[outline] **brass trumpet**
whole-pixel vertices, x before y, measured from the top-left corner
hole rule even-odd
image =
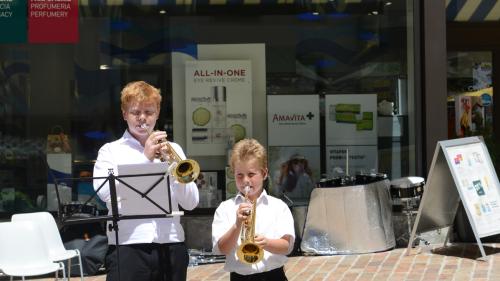
[[[255,232],[256,206],[256,201],[252,202],[249,200],[248,195],[250,188],[249,186],[245,186],[245,200],[252,203],[252,209],[250,212],[249,216],[242,226],[240,235],[241,243],[237,251],[237,256],[239,261],[248,264],[253,264],[258,262],[262,260],[263,256],[263,249],[254,242]]]
[[[191,159],[187,159],[183,160],[176,152],[167,140],[165,139],[158,142],[162,144],[162,148],[160,150],[160,155],[159,159],[163,162],[168,162],[170,174],[175,177],[178,182],[186,184],[191,182],[197,179],[199,175],[200,171],[200,166],[196,161]],[[150,127],[146,124],[142,124],[140,128],[147,129]],[[151,134],[152,132],[148,133]]]

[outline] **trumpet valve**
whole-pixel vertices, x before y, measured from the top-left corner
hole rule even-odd
[[[175,171],[177,164],[178,163],[175,162],[171,163],[168,167],[168,172],[169,174],[173,174],[174,170]]]

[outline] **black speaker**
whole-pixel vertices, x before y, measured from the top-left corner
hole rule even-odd
[[[91,223],[87,224],[78,224],[65,226],[60,230],[62,239],[65,247],[67,250],[74,249],[78,249],[81,253],[83,272],[84,276],[89,276],[97,274],[104,264],[106,255],[108,248],[108,240],[103,227],[100,223]],[[80,271],[76,259],[73,259],[71,266],[71,276],[80,276]],[[67,270],[68,264],[66,261],[65,267]]]

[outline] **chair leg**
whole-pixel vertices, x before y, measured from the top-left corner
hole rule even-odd
[[[68,281],[67,277],[66,276],[65,266],[63,262],[58,262],[59,266],[59,269],[55,272],[56,276],[56,280],[59,280],[58,274],[60,269],[62,271],[63,279],[64,281]]]
[[[68,271],[67,269],[68,274],[68,278],[70,278],[71,274],[71,266],[72,258],[68,259]]]
[[[77,253],[79,264],[80,271],[81,281],[84,281],[83,268],[81,257],[80,251],[77,249],[75,250]]]
[[[66,274],[66,273],[65,269],[64,264],[63,262],[59,262],[60,265],[62,269],[63,275],[63,280],[68,281]]]

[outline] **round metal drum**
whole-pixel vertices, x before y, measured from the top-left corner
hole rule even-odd
[[[328,178],[330,179],[325,178],[321,179],[317,184],[317,187],[324,188],[338,187],[342,186],[342,177],[336,177],[334,178]]]
[[[365,174],[361,173],[354,176],[341,176],[333,178],[327,179],[322,179],[318,182],[317,186],[323,188],[342,187],[358,185],[364,185],[376,182],[387,179],[387,175],[382,173],[375,173]]]
[[[71,203],[64,204],[62,207],[62,215],[65,217],[93,217],[98,215],[98,210],[96,205],[91,203],[84,204],[83,202],[69,202]]]
[[[391,197],[395,199],[400,199],[420,197],[422,196],[424,189],[424,185],[425,183],[423,177],[406,177],[391,181],[390,186],[391,193]]]
[[[382,173],[374,173],[366,174],[362,173],[355,176],[355,184],[358,185],[364,185],[376,182],[387,179],[387,175]]]

